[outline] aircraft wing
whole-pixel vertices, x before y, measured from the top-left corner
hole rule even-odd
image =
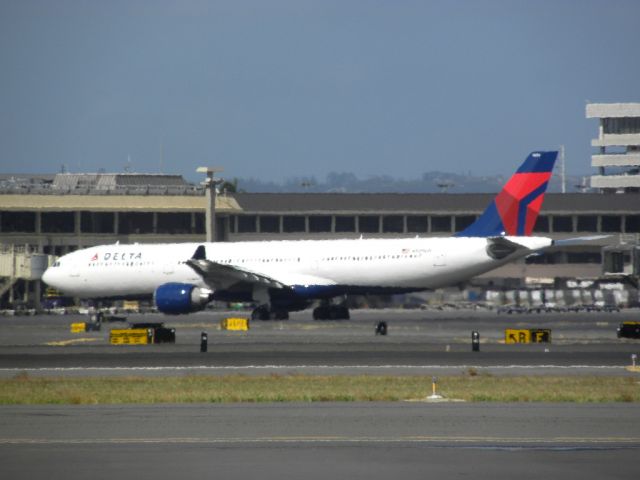
[[[186,264],[189,266],[204,279],[206,283],[217,289],[226,289],[233,285],[243,282],[254,284],[261,284],[268,288],[284,288],[285,285],[270,277],[233,265],[229,265],[223,264],[206,259],[204,252],[204,246],[199,246],[191,259],[187,260]]]

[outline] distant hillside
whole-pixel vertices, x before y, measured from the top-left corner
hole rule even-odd
[[[256,179],[237,179],[237,188],[242,191],[260,193],[300,193],[304,192],[315,193],[337,192],[352,193],[435,193],[445,191],[449,193],[489,193],[499,191],[507,179],[502,176],[475,176],[434,171],[424,173],[421,178],[414,180],[399,179],[388,176],[374,176],[363,179],[358,178],[352,173],[331,173],[323,180],[319,180],[314,177],[308,178],[292,178],[285,180],[281,183],[275,182],[267,182]],[[577,185],[582,185],[586,176],[567,176],[566,189],[568,193],[578,191]],[[551,179],[548,192],[561,192],[560,178],[554,175]]]

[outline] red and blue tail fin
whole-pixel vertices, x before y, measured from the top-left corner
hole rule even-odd
[[[532,232],[542,204],[544,196],[557,157],[558,151],[551,151],[547,152],[532,152],[483,213],[476,221],[464,230],[455,235],[462,237],[484,237],[505,235],[514,236],[528,236]]]

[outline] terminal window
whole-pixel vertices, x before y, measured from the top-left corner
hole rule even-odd
[[[413,215],[411,216],[407,216],[407,231],[411,233],[428,233],[428,216],[423,216]]]
[[[525,262],[527,264],[553,264],[562,263],[562,252],[549,252],[541,254],[526,257]]]
[[[431,216],[431,232],[451,232],[452,228],[452,216]]]
[[[17,211],[3,211],[0,216],[1,217],[0,224],[0,228],[2,232],[20,232],[31,233],[35,232],[35,220],[36,216],[35,212]]]
[[[238,233],[255,233],[257,230],[256,225],[257,217],[254,215],[240,215],[237,217],[238,229]]]
[[[260,232],[265,233],[280,233],[280,217],[273,215],[265,215],[259,217],[260,227]]]
[[[74,233],[74,212],[42,212],[41,225],[42,232],[51,233]]]
[[[606,134],[635,134],[640,133],[640,117],[622,117],[618,118],[603,118],[603,132]]]
[[[573,232],[572,217],[570,216],[565,216],[553,216],[552,220],[553,228],[554,232]]]
[[[114,232],[114,219],[115,215],[114,212],[97,212],[81,211],[81,232],[86,233],[109,234]]]
[[[377,216],[364,215],[359,217],[359,232],[364,233],[378,233],[380,230],[380,218],[381,217]]]
[[[613,215],[603,215],[601,223],[601,231],[604,232],[611,232],[609,233],[621,232],[621,217]]]
[[[169,213],[157,213],[157,233],[170,234],[188,234],[191,230],[191,214],[187,212],[185,213],[180,213],[173,212]]]
[[[283,216],[283,231],[287,233],[300,232],[304,232],[306,228],[305,227],[305,216]]]
[[[153,214],[150,212],[119,212],[118,227],[119,234],[144,234],[153,233]]]
[[[388,216],[383,216],[383,232],[388,233],[403,233],[404,229],[404,217],[399,215],[392,215]]]
[[[335,216],[335,232],[355,232],[355,216]]]
[[[206,220],[205,213],[196,212],[194,216],[195,218],[195,231],[192,233],[199,234],[205,234],[206,230],[205,224]]]
[[[534,226],[534,232],[549,232],[549,217],[540,215],[538,217]]]
[[[600,252],[591,252],[587,251],[585,252],[567,252],[567,263],[585,263],[600,264],[602,261],[602,257]]]
[[[578,215],[577,218],[577,231],[584,232],[597,232],[597,215]]]
[[[323,215],[324,216],[318,215],[309,216],[309,231],[314,233],[323,232],[331,232],[331,216]]]
[[[628,215],[625,219],[625,232],[630,233],[640,233],[640,215]]]

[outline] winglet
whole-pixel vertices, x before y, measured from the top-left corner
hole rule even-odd
[[[195,251],[192,257],[193,260],[206,260],[206,253],[205,246],[203,245],[199,245]]]

